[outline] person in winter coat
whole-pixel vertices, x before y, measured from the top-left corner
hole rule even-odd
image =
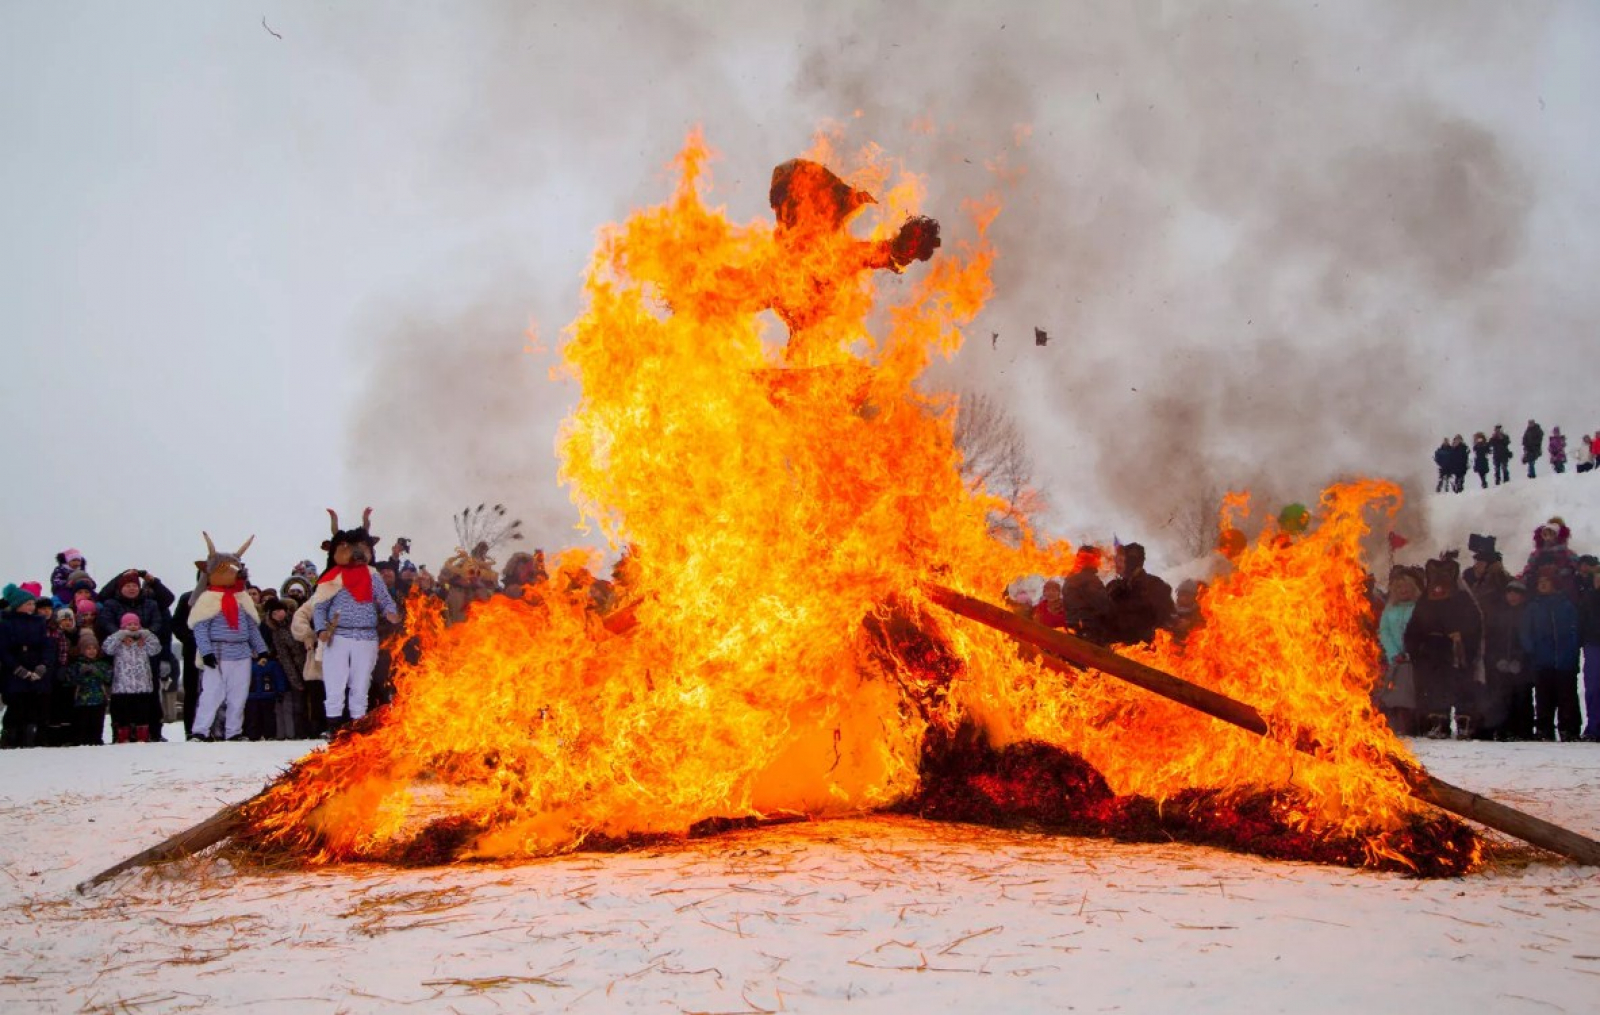
[[[1524,612],[1521,628],[1521,642],[1534,671],[1537,702],[1535,739],[1554,740],[1558,732],[1562,741],[1569,742],[1578,738],[1579,728],[1577,680],[1581,647],[1578,611],[1572,600],[1558,589],[1553,567],[1546,567],[1537,575],[1537,593]]]
[[[1548,448],[1550,464],[1555,473],[1564,473],[1567,460],[1567,438],[1562,434],[1559,426],[1553,426],[1548,441]]]
[[[1543,451],[1544,439],[1544,431],[1534,420],[1530,419],[1522,437],[1523,453],[1523,462],[1527,464],[1528,472],[1528,478],[1535,478],[1535,466]]]
[[[55,601],[40,599],[37,604],[37,613],[47,618],[46,633],[57,679],[52,680],[51,699],[48,708],[48,722],[39,729],[39,741],[47,746],[72,746],[75,742],[73,725],[74,711],[74,694],[72,686],[65,678],[69,665],[76,661],[78,653],[78,636],[75,613],[66,608],[52,610]]]
[[[312,737],[322,737],[327,731],[325,708],[325,690],[322,675],[323,648],[317,637],[313,622],[314,605],[308,600],[297,608],[291,617],[289,629],[293,638],[302,645],[302,677],[305,688],[305,703],[306,733]]]
[[[1473,557],[1473,564],[1462,574],[1462,580],[1483,613],[1503,602],[1504,591],[1512,578],[1503,563],[1503,555],[1495,549],[1495,537],[1473,535],[1473,539],[1477,544]]]
[[[1386,672],[1377,689],[1376,704],[1389,726],[1397,735],[1414,736],[1417,732],[1416,712],[1417,702],[1416,685],[1413,667],[1405,648],[1405,633],[1421,595],[1421,584],[1409,568],[1397,567],[1391,572],[1387,601],[1378,621],[1378,637],[1386,660]]]
[[[1099,573],[1103,554],[1096,546],[1083,546],[1078,549],[1075,559],[1073,572],[1064,579],[1062,585],[1062,604],[1068,631],[1097,644],[1108,644],[1110,637],[1110,619],[1113,612],[1113,604]]]
[[[1587,718],[1582,738],[1591,742],[1600,742],[1600,566],[1592,566],[1587,574],[1588,584],[1584,590],[1580,608],[1580,627],[1583,661],[1584,698]]]
[[[113,666],[101,653],[99,643],[91,629],[80,632],[80,654],[69,670],[67,680],[74,692],[74,721],[75,743],[80,746],[103,745],[107,706],[113,682]]]
[[[102,587],[100,594],[101,609],[97,617],[96,632],[102,642],[102,651],[109,655],[104,643],[119,629],[120,617],[131,612],[139,617],[141,627],[155,636],[159,644],[158,655],[169,659],[172,634],[170,607],[174,601],[173,595],[159,579],[145,571],[130,569],[113,578]],[[163,713],[158,684],[152,684],[150,708],[152,715],[159,716]],[[159,721],[152,727],[152,733],[158,741],[163,738]],[[161,668],[158,663],[152,666],[152,672],[159,678]]]
[[[1470,448],[1466,444],[1462,435],[1456,434],[1451,443],[1450,465],[1452,489],[1454,493],[1462,493],[1466,475],[1469,469],[1471,456]]]
[[[83,553],[79,550],[70,548],[56,554],[57,565],[51,574],[51,590],[57,606],[69,606],[73,603],[72,580],[75,573],[85,572],[86,562]]]
[[[1594,442],[1591,435],[1585,433],[1575,445],[1573,455],[1576,473],[1583,474],[1591,471],[1594,466],[1595,456],[1593,448]]]
[[[0,748],[38,747],[42,728],[49,722],[48,712],[55,671],[55,656],[48,636],[46,619],[38,614],[38,596],[18,585],[7,585],[2,594],[6,609],[0,616],[0,688],[6,708],[0,723]]]
[[[1034,621],[1047,627],[1066,630],[1067,620],[1062,599],[1062,586],[1060,581],[1052,579],[1044,583],[1040,600],[1033,608],[1031,617]]]
[[[1456,735],[1462,737],[1470,736],[1478,703],[1475,669],[1481,642],[1482,626],[1478,609],[1470,594],[1459,583],[1459,567],[1451,556],[1429,561],[1425,569],[1426,589],[1405,630],[1404,647],[1414,667],[1419,703],[1427,723],[1425,735],[1439,740],[1450,736],[1452,709],[1456,715]]]
[[[304,739],[307,735],[304,672],[306,656],[305,646],[290,631],[295,605],[275,597],[265,605],[262,629],[270,654],[282,669],[285,679],[285,691],[278,701],[275,719],[277,739]]]
[[[122,616],[120,628],[104,641],[101,648],[112,661],[113,676],[110,701],[114,743],[150,742],[153,729],[160,721],[159,705],[154,700],[155,678],[151,660],[160,653],[160,643],[154,633],[142,627],[139,616],[130,612]]]
[[[286,694],[288,684],[282,668],[275,660],[263,657],[252,664],[250,680],[245,709],[243,733],[245,739],[253,741],[277,739],[277,704]]]
[[[1503,430],[1502,425],[1495,425],[1489,439],[1492,460],[1494,467],[1494,480],[1496,486],[1511,480],[1509,465],[1512,460],[1511,439]]]
[[[1578,559],[1569,546],[1571,532],[1561,517],[1556,516],[1535,530],[1533,537],[1534,548],[1520,576],[1525,584],[1532,585],[1545,567],[1553,568],[1554,578],[1558,591],[1568,596],[1576,603],[1579,597],[1577,577]]]
[[[1113,640],[1120,643],[1143,643],[1152,640],[1157,629],[1170,628],[1175,612],[1172,590],[1165,581],[1144,571],[1145,551],[1140,543],[1129,543],[1117,549],[1115,559],[1119,577],[1110,582],[1106,590],[1112,606],[1110,621]]]
[[[1471,447],[1472,457],[1472,469],[1479,479],[1481,488],[1488,489],[1488,476],[1490,468],[1491,447],[1485,434],[1479,432],[1474,435],[1474,440]]]
[[[1437,470],[1436,493],[1446,492],[1452,486],[1453,462],[1453,453],[1449,437],[1444,437],[1440,445],[1435,451],[1433,457]]]
[[[1521,627],[1528,597],[1526,587],[1519,579],[1507,582],[1501,601],[1489,605],[1484,611],[1484,659],[1485,685],[1481,737],[1503,741],[1531,740],[1534,734],[1533,695],[1535,676],[1521,643]]]
[[[1185,642],[1191,634],[1205,626],[1206,618],[1200,603],[1208,590],[1208,585],[1196,579],[1191,578],[1182,581],[1175,591],[1174,598],[1175,613],[1171,629],[1175,641]]]

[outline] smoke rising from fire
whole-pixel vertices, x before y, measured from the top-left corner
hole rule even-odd
[[[457,501],[502,500],[548,532],[576,516],[555,484],[550,442],[572,392],[545,380],[548,361],[522,356],[522,329],[535,317],[548,346],[577,311],[576,290],[595,226],[666,195],[660,169],[695,122],[721,154],[715,195],[743,219],[764,214],[769,167],[804,150],[817,126],[832,120],[844,151],[874,141],[927,180],[926,211],[954,224],[961,199],[998,192],[996,295],[955,361],[935,368],[931,384],[980,390],[1009,403],[1029,438],[1053,531],[1069,536],[1140,538],[1175,560],[1173,519],[1206,490],[1250,487],[1265,505],[1312,498],[1325,481],[1352,472],[1399,478],[1414,496],[1438,436],[1568,412],[1574,434],[1589,428],[1543,379],[1552,362],[1574,361],[1599,308],[1581,288],[1598,251],[1567,224],[1594,210],[1595,191],[1550,167],[1580,111],[1543,108],[1541,58],[1578,9],[1439,3],[1321,10],[1242,2],[1155,13],[1136,5],[651,6],[602,4],[559,16],[512,3],[479,9],[453,48],[451,96],[427,110],[436,177],[460,188],[464,216],[504,215],[500,263],[451,265],[471,312],[432,311],[425,295],[396,296],[396,319],[374,318],[372,370],[349,446],[355,477],[407,527],[444,526]],[[418,46],[411,74],[431,80],[426,33],[414,25],[394,60]]]

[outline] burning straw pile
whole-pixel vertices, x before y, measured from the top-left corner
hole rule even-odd
[[[951,355],[990,292],[992,200],[971,205],[965,239],[914,270],[898,302],[874,314],[882,271],[903,272],[941,243],[937,224],[915,217],[919,181],[867,159],[846,184],[820,166],[833,152],[781,167],[772,195],[778,220],[737,224],[704,200],[706,149],[693,137],[680,158],[681,182],[670,200],[604,230],[563,358],[583,397],[560,437],[561,471],[577,502],[612,545],[633,544],[621,615],[598,617],[584,586],[594,559],[574,550],[524,600],[492,599],[451,627],[431,608],[411,611],[421,659],[399,668],[395,703],[293,768],[256,798],[214,819],[240,852],[310,866],[350,861],[414,863],[534,856],[677,837],[738,824],[896,809],[951,820],[1022,824],[1138,839],[1179,838],[1282,856],[1439,875],[1471,869],[1480,845],[1468,827],[1426,805],[1441,795],[1368,704],[1378,659],[1362,587],[1361,547],[1371,513],[1397,506],[1394,487],[1366,482],[1329,490],[1304,536],[1265,535],[1210,592],[1206,624],[1181,651],[1164,639],[1124,660],[971,599],[958,590],[992,595],[1018,574],[1068,571],[1072,548],[1027,537],[1012,546],[990,537],[995,500],[965,488],[951,434],[955,399],[914,386],[932,355]],[[1045,647],[1020,654],[1016,638]]]

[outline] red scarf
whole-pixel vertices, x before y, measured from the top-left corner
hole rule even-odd
[[[240,611],[237,599],[238,583],[228,586],[208,585],[208,591],[219,593],[221,600],[221,612],[231,629],[237,630],[239,626]]]
[[[367,564],[336,565],[330,568],[319,580],[319,584],[326,583],[336,578],[342,578],[344,588],[358,603],[369,603],[373,602],[371,572]]]

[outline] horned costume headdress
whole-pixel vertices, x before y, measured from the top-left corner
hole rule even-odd
[[[245,589],[239,579],[245,572],[243,556],[253,542],[253,534],[233,553],[218,551],[209,533],[203,532],[207,550],[206,559],[195,562],[201,578],[191,600],[188,622],[192,627],[221,613],[227,617],[230,627],[237,628],[241,611],[255,623],[259,623],[259,616],[253,601],[246,595],[239,595]]]

